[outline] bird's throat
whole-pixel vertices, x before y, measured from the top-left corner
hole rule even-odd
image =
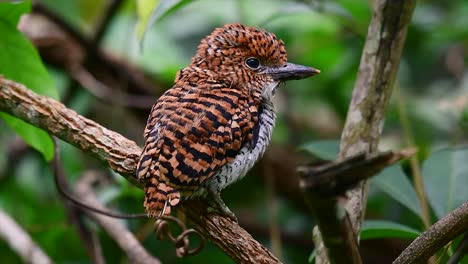
[[[266,84],[263,89],[262,94],[263,99],[268,101],[272,101],[273,98],[279,85],[279,82],[272,82]]]

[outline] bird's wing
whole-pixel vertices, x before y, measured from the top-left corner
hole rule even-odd
[[[233,160],[244,145],[251,141],[254,137],[255,126],[258,122],[259,114],[257,104],[247,95],[243,94],[240,90],[222,86],[208,85],[204,87],[173,87],[164,94],[153,108],[145,132],[146,143],[139,162],[137,172],[139,178],[145,181],[147,189],[147,201],[154,200],[160,204],[155,207],[160,208],[167,198],[167,194],[181,190],[192,190],[211,177],[224,165]]]
[[[225,87],[217,87],[212,85],[205,88],[200,87],[192,92],[181,88],[171,91],[173,96],[169,95],[154,109],[155,113],[161,113],[154,127],[159,130],[159,144],[160,151],[158,159],[161,180],[172,186],[196,186],[208,179],[227,162],[233,161],[243,146],[253,138],[254,127],[258,120],[258,108],[250,98],[237,89]]]

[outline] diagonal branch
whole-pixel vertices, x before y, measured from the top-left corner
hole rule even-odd
[[[107,51],[100,48],[99,43],[103,35],[108,28],[110,20],[115,16],[116,12],[121,6],[123,1],[119,0],[112,0],[107,7],[105,17],[101,20],[93,37],[87,36],[72,26],[58,14],[54,13],[39,1],[34,1],[33,6],[32,14],[25,17],[28,19],[22,19],[19,28],[34,44],[45,62],[63,69],[71,75],[77,69],[82,69],[88,72],[92,72],[97,80],[108,87],[123,93],[125,88],[129,91],[137,91],[138,94],[131,93],[138,98],[149,94],[156,95],[160,94],[166,89],[164,83],[155,79],[150,77],[150,73],[142,71],[127,61],[113,55]],[[132,98],[128,98],[127,105],[133,107],[137,105],[132,102]],[[43,28],[39,33],[35,30],[38,26]]]
[[[119,134],[105,128],[93,121],[79,115],[73,110],[69,109],[59,102],[53,99],[43,96],[38,95],[20,84],[0,77],[0,110],[15,116],[33,125],[43,129],[63,140],[73,145],[86,152],[89,152],[99,159],[104,161],[115,171],[121,174],[128,180],[136,185],[140,186],[137,179],[133,173],[141,150],[135,143]]]
[[[92,212],[87,212],[88,216],[98,223],[116,242],[123,251],[124,251],[128,258],[130,263],[149,264],[161,264],[161,262],[150,254],[127,228],[121,221],[99,214]],[[94,171],[88,171],[80,179],[76,187],[76,190],[79,197],[89,205],[102,210],[106,208],[98,200],[91,187],[93,183],[97,180],[98,176]]]
[[[113,131],[109,130],[69,109],[59,102],[47,97],[36,94],[21,84],[6,79],[0,76],[0,111],[4,111],[40,128],[107,163],[110,168],[119,173],[138,188],[142,188],[134,172],[141,149],[132,141]],[[278,259],[270,253],[268,249],[252,238],[250,234],[230,219],[214,214],[207,214],[206,205],[198,201],[187,201],[182,204],[177,211],[185,215],[189,221],[207,237],[237,262],[246,263],[281,263]]]
[[[393,263],[396,264],[424,263],[442,247],[457,237],[465,232],[468,232],[468,202],[466,202],[442,218],[433,225],[412,242],[400,255]]]
[[[326,255],[331,263],[362,263],[358,248],[357,237],[352,228],[349,216],[344,209],[342,205],[343,195],[346,191],[354,187],[361,181],[376,175],[386,167],[412,155],[417,151],[414,149],[408,149],[398,152],[389,152],[373,154],[363,154],[355,156],[336,162],[332,162],[317,166],[306,166],[297,168],[301,178],[300,185],[305,198],[316,219],[320,232],[316,228],[314,231],[314,241],[323,241],[324,247],[318,247],[317,252],[322,256]]]
[[[15,250],[25,263],[40,264],[48,264],[53,263],[52,261],[44,252],[31,238],[28,233],[19,226],[10,216],[0,209],[0,238],[4,239],[10,246],[14,251]]]

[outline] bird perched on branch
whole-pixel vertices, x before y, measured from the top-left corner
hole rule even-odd
[[[223,202],[219,194],[225,187],[242,178],[263,154],[270,140],[276,117],[272,99],[276,89],[281,82],[296,79],[303,79],[321,72],[317,69],[289,63],[283,41],[279,39],[273,34],[262,29],[236,24],[229,24],[215,30],[202,40],[189,66],[178,72],[174,86],[162,95],[153,107],[149,116],[144,134],[146,142],[137,167],[137,176],[145,185],[145,210],[151,218],[170,214],[171,208],[177,205],[181,199],[189,199],[201,196],[211,198],[211,208],[235,220],[235,216]]]

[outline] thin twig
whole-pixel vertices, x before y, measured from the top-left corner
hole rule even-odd
[[[40,264],[48,264],[53,263],[51,260],[35,242],[31,238],[27,232],[22,229],[11,217],[0,209],[0,238],[3,238],[10,246],[15,252],[17,252],[25,263]]]
[[[102,82],[98,80],[89,72],[85,68],[81,66],[77,66],[75,67],[71,67],[69,70],[70,77],[77,82],[86,89],[93,95],[98,98],[106,102],[112,103],[112,104],[126,107],[130,107],[140,109],[151,109],[151,108],[155,101],[155,97],[146,95],[137,95],[129,94],[119,90],[115,91]]]
[[[465,202],[459,207],[442,218],[412,242],[400,255],[393,263],[396,264],[424,263],[442,247],[449,242],[458,236],[468,231],[468,202]]]
[[[61,60],[58,66],[62,67],[69,72],[71,66],[82,65],[90,72],[99,72],[101,77],[100,82],[113,81],[117,83],[124,83],[132,88],[148,94],[160,94],[164,91],[162,83],[149,78],[150,75],[127,62],[110,55],[100,48],[97,41],[101,38],[91,38],[83,34],[71,25],[59,15],[50,10],[38,1],[34,1],[33,6],[33,12],[44,16],[55,25],[69,38],[64,38],[52,48],[47,46],[45,47],[45,59],[56,50],[57,55],[54,57]],[[105,32],[108,22],[103,21],[101,30]],[[67,47],[78,47],[78,50],[67,50]],[[86,65],[86,58],[93,61],[90,65]],[[75,52],[83,54],[82,56],[76,56]],[[38,48],[41,53],[42,50],[40,44]],[[103,33],[96,33],[95,37]],[[116,9],[110,10],[115,13]],[[28,29],[27,25],[24,30]],[[115,6],[111,8],[119,8]],[[79,62],[76,58],[80,58]],[[112,84],[108,86],[114,87]],[[54,39],[55,43],[58,40]]]
[[[43,15],[47,17],[55,24],[59,26],[69,35],[73,38],[79,43],[84,46],[88,49],[93,49],[91,42],[83,35],[76,29],[68,23],[60,16],[56,14],[50,10],[48,8],[38,1],[34,1],[33,5],[32,6],[32,11]]]
[[[154,257],[148,252],[146,250],[135,237],[119,220],[111,218],[92,212],[87,212],[89,216],[97,222],[118,244],[128,257],[131,263],[152,264],[158,264],[162,263],[158,259]],[[90,187],[96,179],[97,175],[91,172],[84,175],[79,181],[76,187],[78,197],[89,205],[105,211],[104,206],[100,203]]]
[[[96,28],[92,41],[95,45],[98,45],[101,41],[105,34],[110,24],[110,23],[117,13],[117,12],[121,6],[124,1],[122,0],[110,0],[108,2],[104,12],[104,15],[97,25],[94,27]]]
[[[429,209],[428,203],[424,189],[424,184],[420,165],[418,155],[413,155],[410,159],[410,164],[414,185],[419,201],[421,209],[422,215],[422,220],[426,229],[431,225]],[[403,129],[405,142],[405,146],[414,146],[414,134],[413,136],[411,125],[408,118],[408,113],[407,115],[405,100],[401,93],[401,89],[397,84],[395,88],[395,93],[398,104],[398,110],[400,118],[400,122]]]
[[[468,232],[466,232],[462,240],[458,246],[454,254],[452,255],[447,263],[448,264],[456,264],[460,262],[463,258],[464,256],[468,254]]]
[[[84,212],[93,213],[114,218],[123,219],[128,219],[147,218],[147,213],[133,214],[123,214],[101,209],[82,201],[82,199],[76,197],[76,195],[69,185],[63,171],[60,160],[60,153],[58,144],[56,139],[54,138],[55,149],[54,158],[52,162],[54,175],[54,180],[56,187],[60,194],[66,201],[70,211],[74,221],[78,226],[79,233],[85,242],[89,254],[93,260],[93,263],[104,263],[102,252],[98,251],[100,248],[99,244],[93,239],[92,235],[84,225],[81,220],[78,214],[83,210]],[[198,254],[203,249],[205,241],[201,235],[194,229],[187,228],[185,224],[175,217],[169,216],[163,216],[158,218],[155,224],[155,234],[161,239],[167,236],[176,248],[177,256],[182,257]],[[169,226],[169,221],[174,223],[179,227],[180,233],[177,237]],[[197,237],[200,242],[197,247],[191,247],[190,235]]]
[[[66,199],[66,197],[62,197],[62,199],[66,212],[83,243],[84,248],[94,264],[101,264],[105,263],[99,242],[93,234],[93,233],[85,224],[82,217],[84,212],[79,208],[75,206],[72,202]],[[55,181],[57,186],[61,185],[58,191],[70,193],[71,189],[68,182],[66,178],[63,174],[63,169],[59,161],[59,155],[60,157],[58,142],[54,138],[55,149],[55,153],[53,162],[52,167]]]

